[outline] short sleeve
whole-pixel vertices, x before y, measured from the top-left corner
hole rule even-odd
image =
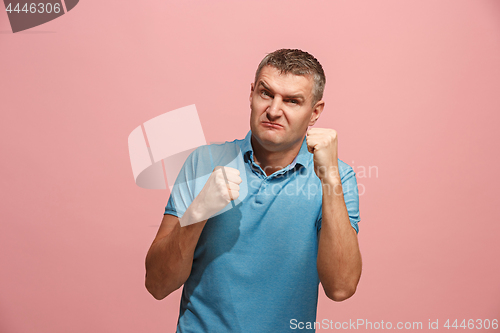
[[[342,185],[345,204],[347,209],[351,225],[356,231],[358,234],[359,230],[358,223],[360,222],[359,203],[359,196],[357,182],[355,173],[352,168],[343,162],[339,161],[339,162],[348,167],[341,171],[341,179]],[[320,211],[317,223],[318,231],[321,229],[322,215],[322,211]]]
[[[195,162],[197,159],[198,152],[196,150],[190,154],[184,163],[177,177],[171,192],[164,214],[168,214],[176,216],[180,218],[182,217],[187,209],[194,199],[194,186]]]

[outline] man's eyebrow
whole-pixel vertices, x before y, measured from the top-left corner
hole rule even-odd
[[[284,96],[284,98],[289,99],[296,99],[305,100],[305,98],[302,94],[298,93],[300,94],[290,95]],[[272,89],[266,85],[263,81],[259,81],[259,85],[263,87],[265,89],[272,92]]]
[[[283,96],[287,99],[292,99],[303,100],[305,99],[303,95],[301,94],[297,94],[295,95],[291,95]]]
[[[271,88],[266,85],[263,81],[259,81],[259,86],[260,84],[263,88],[268,90],[271,91]]]

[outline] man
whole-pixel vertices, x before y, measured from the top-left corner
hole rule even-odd
[[[324,109],[323,92],[326,79],[322,67],[314,57],[304,51],[283,49],[268,54],[259,65],[250,94],[250,130],[245,139],[222,144],[199,147],[187,160],[177,179],[157,235],[146,257],[146,287],[156,299],[162,299],[184,284],[177,332],[283,332],[293,330],[293,323],[315,322],[319,281],[330,300],[341,301],[354,294],[361,274],[361,258],[357,238],[359,217],[357,185],[353,169],[337,158],[337,133],[331,129],[308,128],[314,125]]]

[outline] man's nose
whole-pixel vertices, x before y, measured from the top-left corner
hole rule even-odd
[[[272,121],[282,116],[282,102],[281,97],[277,96],[274,96],[274,97],[271,104],[266,111],[267,117],[268,119]]]

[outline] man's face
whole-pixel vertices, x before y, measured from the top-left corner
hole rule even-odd
[[[276,67],[266,66],[261,70],[255,86],[252,82],[250,98],[251,113],[250,124],[251,130],[254,137],[262,147],[269,151],[283,151],[291,149],[301,144],[309,126],[314,124],[323,110],[324,102],[320,101],[313,105],[313,90],[314,82],[312,76],[305,76],[289,74],[280,74]]]

